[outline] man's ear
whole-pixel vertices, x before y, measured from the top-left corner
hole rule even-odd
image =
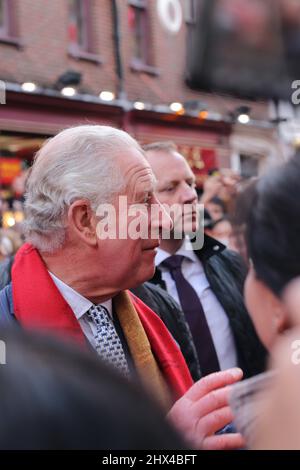
[[[95,222],[95,215],[93,211],[90,206],[90,202],[88,200],[80,199],[71,204],[69,208],[67,217],[68,219],[68,224],[74,233],[86,243],[91,246],[97,246],[97,236]]]
[[[285,330],[289,328],[288,313],[287,309],[283,302],[273,294],[273,314],[274,312],[273,319],[273,327],[276,331],[278,335],[282,334]]]

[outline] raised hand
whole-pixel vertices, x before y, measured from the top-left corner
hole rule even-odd
[[[168,415],[168,417],[190,445],[195,449],[220,450],[242,448],[245,443],[241,435],[237,433],[216,435],[214,434],[233,420],[232,412],[228,404],[229,390],[228,386],[240,380],[243,375],[242,370],[238,368],[228,369],[229,370],[214,373],[207,376],[195,383],[185,395],[174,404]]]

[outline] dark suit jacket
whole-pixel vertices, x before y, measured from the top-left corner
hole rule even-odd
[[[247,269],[241,257],[236,253],[227,249],[224,245],[210,237],[205,235],[204,240],[204,247],[200,250],[195,250],[196,255],[202,263],[209,283],[212,290],[228,316],[236,347],[239,366],[243,369],[245,378],[255,375],[263,371],[265,366],[267,352],[258,337],[255,330],[251,319],[246,309],[243,298],[243,289],[245,278],[247,273]],[[150,281],[166,290],[166,285],[162,279],[160,270],[156,269],[155,275]]]

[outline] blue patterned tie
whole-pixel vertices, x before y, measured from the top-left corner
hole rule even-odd
[[[129,375],[129,370],[128,365],[121,341],[117,333],[111,317],[110,317],[109,313],[105,307],[101,305],[95,306],[94,305],[88,310],[87,314],[88,318],[93,322],[96,327],[95,342],[97,352],[101,358],[119,370],[124,375],[128,377]]]
[[[220,370],[219,362],[211,334],[201,302],[196,292],[192,286],[185,278],[182,273],[181,267],[184,256],[176,255],[172,255],[161,264],[168,269],[172,277],[175,282],[181,306],[191,331],[198,356],[201,370],[203,376],[216,371]]]

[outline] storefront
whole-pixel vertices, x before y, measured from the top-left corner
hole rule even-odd
[[[65,127],[87,123],[109,125],[126,130],[142,143],[165,140],[171,140],[177,144],[180,152],[186,157],[197,177],[197,186],[201,186],[209,170],[217,167],[230,165],[229,135],[231,130],[228,124],[221,122],[215,122],[179,115],[161,113],[150,111],[125,111],[123,107],[115,104],[103,104],[98,101],[93,102],[61,98],[57,96],[35,95],[8,91],[6,104],[0,107],[0,194],[2,201],[3,225],[13,226],[16,221],[15,213],[20,211],[20,203],[22,199],[27,173],[35,154],[45,140]]]
[[[278,138],[278,130],[272,125],[260,127],[254,125],[250,126],[237,125],[233,126],[230,138],[231,158],[231,167],[244,178],[248,178],[257,177],[267,171],[273,166],[284,162],[285,158],[285,152],[283,146]]]
[[[9,131],[5,130],[1,130],[0,137],[0,198],[2,202],[2,225],[5,227],[11,227],[23,220],[22,207],[22,202],[26,178],[28,170],[32,163],[35,152],[39,149],[45,138],[44,136],[27,133]]]
[[[35,154],[45,140],[64,128],[69,126],[87,123],[102,124],[122,127],[122,108],[115,107],[81,101],[70,100],[44,95],[32,95],[21,93],[7,92],[6,103],[0,107],[0,194],[2,221],[3,227],[11,227],[17,225],[22,218],[22,201],[27,173]]]

